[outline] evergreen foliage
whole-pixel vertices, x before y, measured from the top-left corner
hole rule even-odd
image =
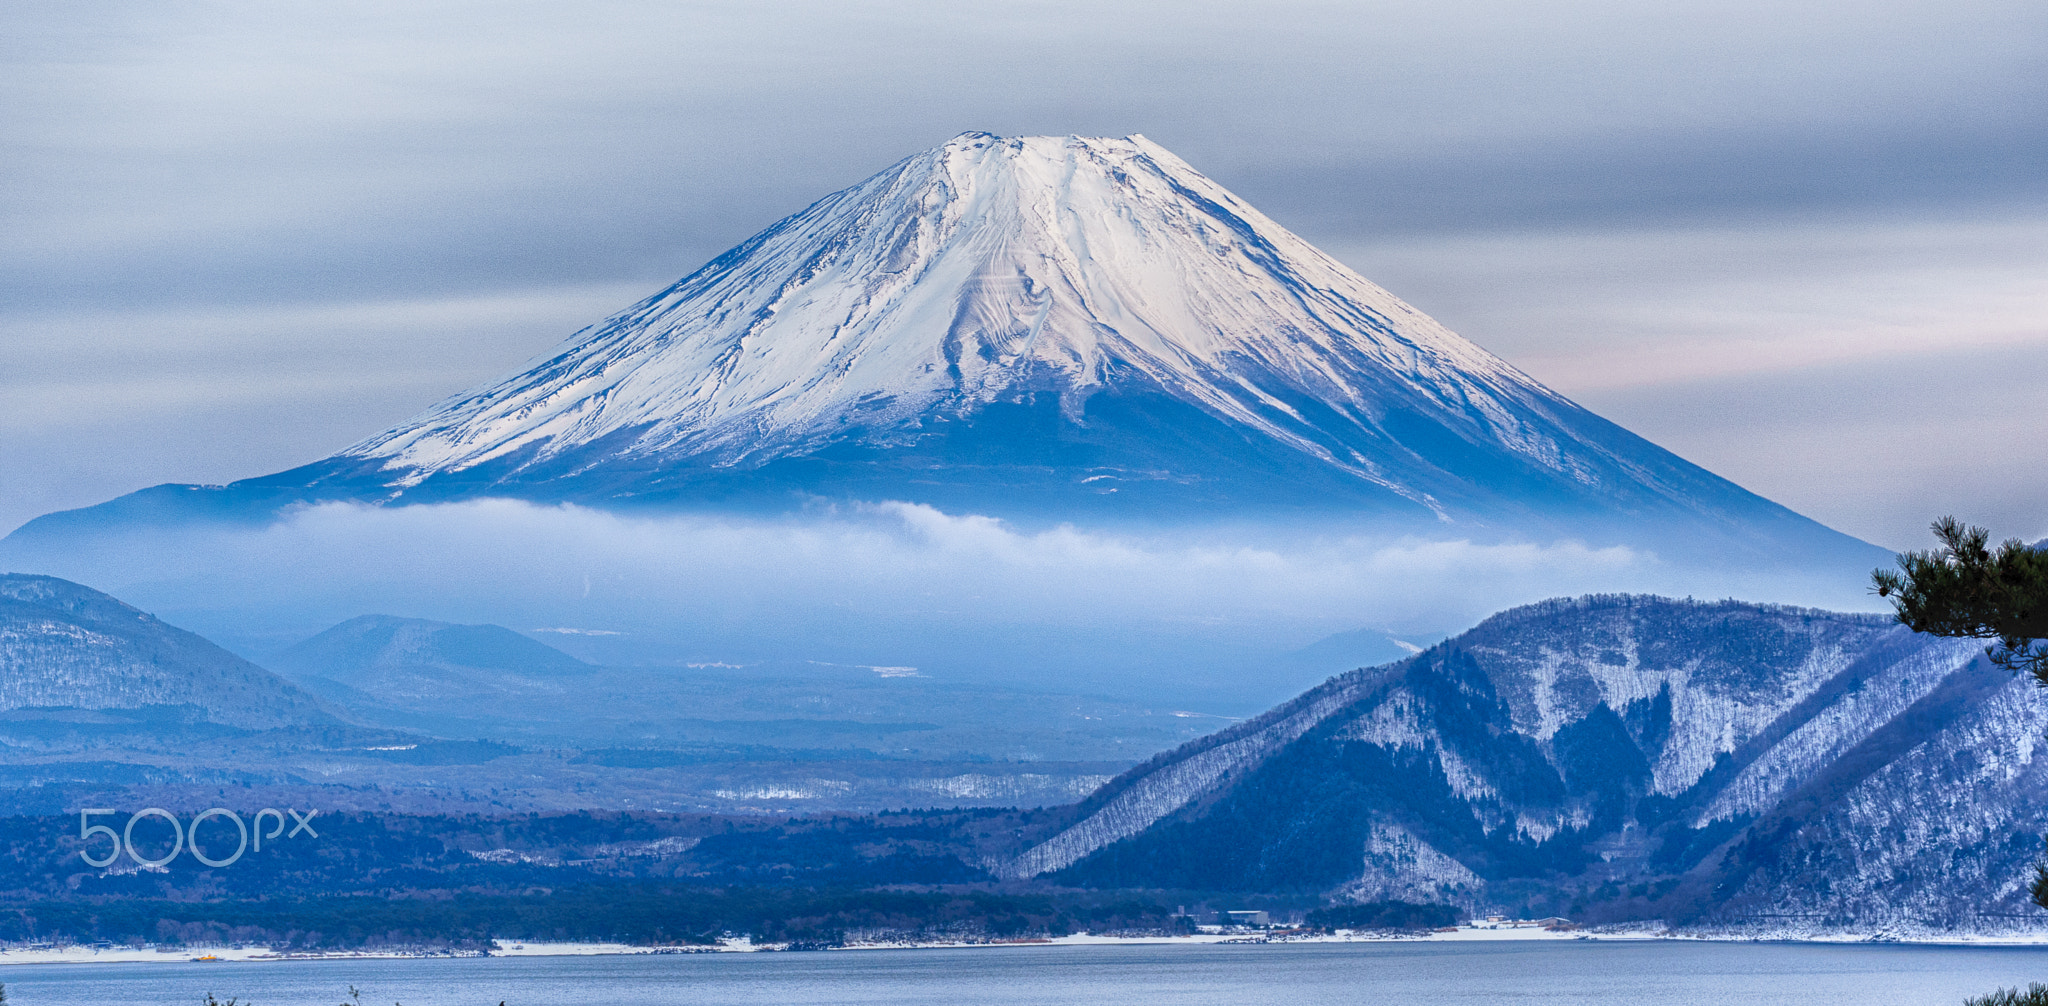
[[[1871,576],[1877,594],[1892,601],[1900,622],[1917,631],[1944,636],[1999,640],[1988,652],[1998,667],[2031,673],[2048,687],[2048,645],[2034,645],[2048,638],[2048,552],[2011,538],[1991,550],[1987,529],[1965,525],[1952,516],[1945,516],[1931,526],[1941,546],[1937,549],[1904,553],[1898,557],[1898,570],[1875,570]]]
[[[1878,569],[1871,574],[1875,591],[1893,603],[1899,621],[1916,631],[1951,637],[1998,639],[1986,652],[1995,665],[2009,670],[2030,672],[2043,687],[2048,687],[2048,641],[2048,613],[2048,549],[2035,548],[2013,538],[1991,549],[1987,529],[1964,524],[1951,515],[1933,522],[1932,530],[1942,545],[1937,549],[1900,554],[1897,571]],[[2048,908],[2048,866],[2037,866],[2031,893],[2035,903]]]
[[[674,882],[634,882],[513,893],[436,892],[434,897],[329,896],[191,901],[148,900],[27,902],[0,909],[0,939],[49,939],[176,944],[261,943],[286,951],[396,947],[488,951],[493,940],[618,942],[641,945],[712,945],[725,935],[745,934],[760,942],[820,947],[839,945],[856,933],[891,939],[999,940],[1086,932],[1183,932],[1170,904],[1138,892],[1006,893],[975,889],[921,890],[897,888],[703,887]]]
[[[1994,664],[2007,670],[2030,672],[2042,686],[2048,687],[2048,643],[2036,644],[2048,639],[2048,549],[2032,547],[2017,539],[2008,539],[1992,550],[1987,529],[1964,524],[1951,515],[1936,520],[1931,527],[1941,546],[1937,549],[1900,554],[1897,571],[1878,569],[1871,574],[1875,591],[1893,603],[1899,621],[1916,631],[1943,636],[1999,640],[1986,651]],[[2036,983],[2026,992],[2004,990],[1969,1001],[1968,1006],[2007,1006],[2011,1004],[2048,1004],[2048,987]],[[2038,866],[2030,891],[2036,904],[2048,909],[2048,865]]]
[[[2036,982],[2023,991],[2017,988],[1999,990],[1984,996],[1970,998],[1965,1001],[1964,1006],[2048,1006],[2048,985]]]

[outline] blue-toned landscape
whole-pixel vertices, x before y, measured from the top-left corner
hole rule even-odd
[[[2039,12],[2005,4],[1842,10],[1263,6],[1154,11],[660,7],[623,1],[581,15],[467,6],[9,12],[7,240],[0,260],[0,966],[6,1003],[1438,1001],[2035,1003],[2048,941],[2048,547],[2039,371],[2048,354]]]

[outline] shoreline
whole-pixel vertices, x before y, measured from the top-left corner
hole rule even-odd
[[[1119,936],[1084,934],[1011,940],[862,941],[804,952],[836,952],[1036,946],[1176,945],[1181,946],[1426,942],[1630,941],[1911,945],[1935,947],[2048,947],[2048,931],[2015,934],[1769,933],[1689,933],[1649,927],[1553,931],[1527,927],[1464,927],[1454,931],[1413,934],[1339,932],[1313,935],[1267,935],[1256,932],[1207,933],[1173,936]],[[498,940],[490,952],[417,949],[310,951],[277,951],[268,947],[195,946],[191,947],[33,947],[0,949],[0,967],[50,964],[171,963],[209,964],[328,960],[458,957],[547,957],[789,952],[788,944],[755,944],[746,939],[725,939],[714,945],[649,946],[607,942]]]

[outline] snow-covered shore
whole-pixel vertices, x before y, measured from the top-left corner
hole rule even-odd
[[[1423,934],[1339,931],[1334,933],[1302,934],[1287,932],[1211,932],[1174,936],[1116,936],[1085,934],[1001,941],[929,940],[875,940],[851,942],[831,950],[933,949],[970,947],[1267,944],[1391,942],[1441,942],[1673,940],[1723,942],[1900,943],[1959,946],[2048,946],[2048,932],[1978,933],[1931,932],[1803,933],[1788,931],[1672,931],[1656,924],[1576,930],[1549,930],[1528,926],[1489,926],[1485,924]],[[478,955],[473,952],[420,949],[341,951],[281,951],[259,946],[186,947],[37,946],[0,948],[0,966],[40,964],[173,963],[211,964],[313,959],[376,959]],[[788,949],[784,944],[757,944],[743,938],[723,940],[712,946],[649,946],[610,942],[498,941],[489,956],[570,956],[756,952]]]

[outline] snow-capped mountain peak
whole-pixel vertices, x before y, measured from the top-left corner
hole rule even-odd
[[[1467,432],[1583,482],[1595,476],[1570,464],[1555,435],[1522,416],[1569,404],[1316,249],[1147,138],[1001,137],[973,132],[911,157],[778,223],[675,285],[576,336],[520,373],[442,403],[420,417],[344,452],[381,462],[408,484],[522,452],[537,461],[604,440],[614,455],[693,455],[720,465],[751,465],[811,449],[849,432],[878,444],[912,437],[927,413],[958,414],[1023,391],[1056,393],[1063,414],[1079,422],[1090,394],[1137,381],[1420,502],[1428,493],[1362,452],[1333,446],[1294,403],[1304,398],[1369,429],[1386,405],[1382,384],[1392,378],[1468,424]]]
[[[544,502],[785,510],[810,499],[897,500],[1024,520],[1331,520],[1376,534],[1438,533],[1683,547],[1716,559],[1743,552],[1801,564],[1816,556],[1864,568],[1884,554],[1749,493],[1588,412],[1359,276],[1147,138],[1003,137],[971,132],[916,155],[781,220],[666,289],[585,330],[509,376],[447,399],[414,418],[311,465],[219,488],[169,486],[23,528],[22,540],[173,514],[263,519],[303,502],[344,499],[390,506],[502,496]]]

